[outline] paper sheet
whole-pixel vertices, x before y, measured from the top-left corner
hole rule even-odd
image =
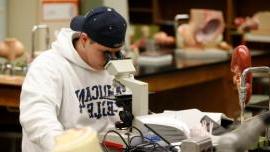
[[[155,114],[143,116],[136,117],[137,119],[143,123],[148,123],[155,124],[166,125],[178,128],[187,132],[189,132],[190,129],[196,126],[200,125],[200,122],[203,116],[207,115],[208,116],[219,124],[221,124],[221,119],[223,115],[222,113],[204,112],[199,111],[201,110],[195,109],[188,109],[186,110],[174,111],[166,110],[162,113]]]

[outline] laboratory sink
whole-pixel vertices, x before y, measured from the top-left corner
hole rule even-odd
[[[28,68],[27,66],[21,66],[15,65],[8,63],[1,63],[0,66],[0,75],[6,75],[17,76],[15,75],[21,76],[25,76]]]

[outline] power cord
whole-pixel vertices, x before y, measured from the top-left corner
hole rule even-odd
[[[110,130],[108,131],[107,131],[103,138],[102,142],[102,146],[103,145],[106,152],[110,152],[109,151],[105,143],[107,136],[109,133],[114,133],[118,135],[121,139],[128,149],[129,149],[129,144],[128,144],[120,133],[114,130]]]
[[[141,130],[134,126],[133,126],[129,128],[128,129],[129,133],[133,130],[131,129],[135,129],[140,135],[136,136],[134,136],[130,138],[130,134],[126,134],[128,135],[128,143],[121,134],[115,130],[109,130],[104,136],[102,143],[103,146],[105,151],[108,152],[109,152],[108,148],[105,143],[107,136],[110,133],[114,133],[118,135],[121,139],[125,145],[127,147],[122,150],[125,152],[143,152],[147,150],[149,152],[174,152],[175,150],[173,146],[168,146],[170,147],[166,148],[160,145],[159,143],[145,140],[145,138]],[[138,145],[134,146],[131,145],[132,141],[136,138],[141,138],[141,144],[136,144]]]

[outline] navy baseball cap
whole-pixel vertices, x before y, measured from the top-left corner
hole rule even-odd
[[[120,47],[124,44],[127,25],[126,20],[117,12],[112,8],[108,7],[97,7],[97,8],[90,10],[86,15],[82,16],[77,16],[72,19],[70,24],[70,28],[75,31],[78,31],[86,33],[92,40],[100,44],[110,48],[116,48]]]

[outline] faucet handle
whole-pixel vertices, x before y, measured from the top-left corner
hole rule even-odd
[[[187,22],[188,18],[189,20],[189,15],[187,14],[179,14],[175,15],[174,19],[175,25],[176,30],[177,28],[180,24],[181,24],[185,22]]]

